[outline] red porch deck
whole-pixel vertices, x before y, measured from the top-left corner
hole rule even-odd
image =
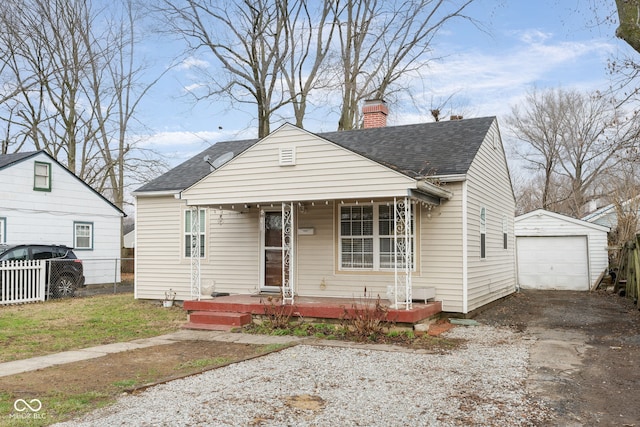
[[[197,301],[184,301],[184,308],[189,314],[189,322],[183,327],[194,329],[226,330],[246,324],[252,320],[247,315],[265,315],[265,308],[272,304],[280,305],[281,301],[278,296],[273,297],[271,303],[266,295],[231,295],[217,297],[213,299]],[[344,315],[346,310],[351,310],[354,306],[360,309],[367,307],[375,308],[375,299],[357,298],[296,297],[293,306],[293,317],[301,317],[305,319],[341,319]],[[388,308],[387,319],[398,324],[415,324],[436,316],[442,311],[442,302],[437,302],[418,303],[414,302],[412,310]],[[386,300],[381,300],[382,304],[388,307],[390,303]]]

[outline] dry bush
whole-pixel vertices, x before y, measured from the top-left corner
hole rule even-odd
[[[281,299],[268,296],[266,303],[262,300],[260,301],[263,306],[264,311],[265,321],[271,329],[287,329],[290,325],[291,318],[296,311],[297,311],[295,306],[282,304]]]
[[[353,302],[350,309],[345,308],[341,321],[342,326],[361,339],[374,339],[383,334],[391,325],[388,319],[389,308],[381,303],[381,299],[379,295],[374,299],[370,294],[367,296],[366,287],[364,297],[359,300]]]

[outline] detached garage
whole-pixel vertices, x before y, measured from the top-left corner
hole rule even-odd
[[[544,210],[539,209],[515,218],[515,229],[517,256],[518,286],[523,289],[543,289],[588,291],[604,270],[608,268],[607,235],[609,228]]]

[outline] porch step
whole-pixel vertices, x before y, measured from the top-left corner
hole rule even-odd
[[[246,313],[213,311],[194,311],[189,313],[189,321],[181,327],[185,329],[207,330],[224,331],[229,331],[235,328],[241,327],[252,322],[252,314]]]
[[[182,325],[182,329],[199,330],[225,331],[230,331],[237,326],[211,324],[199,323],[188,322]]]

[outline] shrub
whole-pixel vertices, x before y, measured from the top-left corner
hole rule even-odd
[[[341,321],[342,326],[361,339],[375,340],[381,335],[391,326],[388,320],[388,315],[389,309],[381,303],[381,299],[379,295],[374,299],[369,293],[368,295],[365,287],[364,297],[359,300],[353,302],[350,309],[345,308]]]
[[[262,300],[260,301],[263,305],[266,327],[273,330],[284,329],[289,329],[291,318],[296,311],[297,311],[295,306],[282,304],[280,298],[275,298],[268,296],[266,303]]]

